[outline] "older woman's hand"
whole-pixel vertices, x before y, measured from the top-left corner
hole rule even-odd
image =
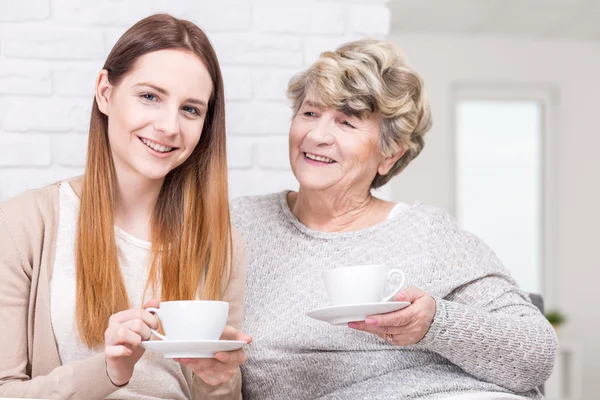
[[[422,290],[414,287],[410,287],[393,296],[395,301],[406,301],[411,302],[411,305],[399,311],[383,314],[370,316],[363,322],[352,322],[348,324],[348,327],[374,334],[389,342],[394,345],[403,346],[414,344],[420,341],[427,333],[433,321],[436,310],[436,302],[431,296]]]
[[[235,351],[223,352],[217,352],[214,359],[209,358],[205,359],[189,358],[175,359],[177,361],[191,369],[191,371],[209,385],[214,386],[229,381],[236,373],[240,365],[244,363],[246,359],[246,355],[244,349],[233,350]],[[253,338],[230,326],[226,326],[220,340],[236,340],[245,341],[250,344]]]

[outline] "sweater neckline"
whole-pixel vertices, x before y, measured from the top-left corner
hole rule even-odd
[[[315,238],[328,240],[335,239],[358,237],[383,229],[390,225],[395,223],[398,219],[403,217],[406,213],[420,206],[420,202],[409,204],[401,210],[393,217],[366,228],[354,231],[336,232],[326,232],[313,229],[306,226],[293,214],[287,202],[287,196],[292,190],[285,190],[278,193],[279,204],[282,212],[288,221],[292,223],[298,230],[304,234]]]
[[[128,243],[134,246],[147,250],[151,250],[151,242],[135,237],[116,225],[113,224],[116,236]],[[64,188],[67,194],[78,208],[80,207],[80,199],[79,197],[72,187],[69,182],[65,180],[61,183],[60,187]]]

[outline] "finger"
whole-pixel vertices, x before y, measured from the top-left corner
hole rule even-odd
[[[223,340],[230,340],[245,341],[246,343],[250,343],[252,342],[252,338],[248,335],[244,333],[237,329],[230,326],[226,326],[224,329],[220,339]]]
[[[125,325],[121,324],[109,330],[105,334],[105,341],[106,345],[112,346],[117,345],[128,345],[135,348],[139,346],[142,340],[142,338],[139,333],[133,331]]]
[[[223,382],[217,377],[212,375],[202,374],[195,374],[197,375],[206,383],[211,386],[214,386],[218,385]]]
[[[105,347],[105,356],[108,358],[115,358],[129,356],[134,352],[129,348],[123,345],[118,345],[116,346],[109,346]]]
[[[114,324],[121,324],[127,321],[134,319],[140,319],[153,329],[158,329],[158,322],[155,316],[148,312],[142,309],[129,309],[124,311],[119,312],[112,315],[109,320],[109,325]]]
[[[196,373],[215,374],[219,374],[234,372],[238,365],[233,366],[215,359],[206,359],[188,358],[183,359],[175,360],[185,365],[191,369]]]
[[[416,310],[409,307],[392,313],[380,314],[368,316],[364,323],[369,326],[381,326],[400,327],[409,325],[414,319],[414,314]]]
[[[350,323],[349,326],[350,328],[362,331],[369,333],[380,335],[384,335],[388,334],[397,335],[402,333],[406,329],[401,327],[379,326],[373,326],[367,325],[363,323]]]
[[[399,292],[399,293],[394,296],[393,300],[398,301],[404,301],[412,303],[427,294],[423,290],[416,287],[409,287]]]
[[[223,363],[239,365],[243,364],[246,360],[246,355],[244,349],[238,349],[238,350],[226,352],[219,352],[215,353],[215,359]]]
[[[155,299],[151,299],[147,302],[146,302],[142,308],[144,309],[152,307],[153,308],[159,308],[160,303],[159,302],[159,301]]]
[[[140,336],[142,341],[146,340],[150,340],[152,335],[151,330],[145,322],[140,319],[133,319],[126,322],[120,325],[128,328],[132,331],[136,333]]]

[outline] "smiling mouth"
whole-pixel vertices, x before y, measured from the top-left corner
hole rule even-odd
[[[336,161],[330,158],[322,156],[316,155],[310,153],[306,153],[305,151],[304,156],[307,158],[313,161],[316,161],[328,164],[332,164],[337,162]]]
[[[149,148],[157,152],[162,153],[168,153],[173,151],[177,149],[176,147],[170,147],[161,145],[150,140],[145,138],[139,137],[138,137],[142,143],[148,147]]]

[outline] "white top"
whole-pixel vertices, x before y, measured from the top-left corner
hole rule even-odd
[[[389,213],[387,219],[388,220],[395,218],[398,215],[405,209],[410,206],[409,205],[401,202],[397,202]]]
[[[90,350],[80,340],[75,318],[76,282],[75,253],[75,241],[79,208],[79,199],[68,182],[62,182],[59,189],[60,203],[55,262],[50,289],[50,299],[51,319],[62,365],[89,357],[103,350]],[[191,399],[191,393],[183,374],[180,364],[170,359],[164,359],[161,355],[146,351],[135,367],[133,377],[127,386],[114,392],[106,399],[157,399],[153,394],[160,393],[171,399]],[[148,276],[151,243],[132,236],[115,226],[116,241],[119,261],[129,298],[131,307],[141,307],[143,293]]]

